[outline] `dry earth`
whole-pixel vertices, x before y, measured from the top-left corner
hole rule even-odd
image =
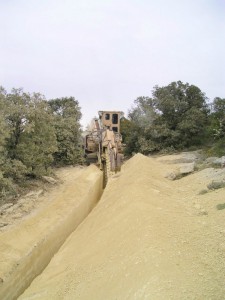
[[[56,169],[55,173],[57,180],[53,181],[53,185],[49,184],[48,186],[44,185],[38,189],[31,191],[27,194],[22,197],[20,197],[16,203],[11,202],[4,205],[0,207],[0,232],[5,231],[21,222],[23,220],[28,217],[32,214],[36,214],[38,210],[42,209],[52,201],[53,201],[65,193],[66,190],[72,186],[74,182],[81,173],[84,167],[65,167],[65,168]]]
[[[102,173],[96,166],[92,165],[83,170],[71,167],[60,171],[60,177],[64,182],[44,195],[34,201],[31,197],[32,205],[29,205],[29,196],[18,202],[21,206],[13,205],[10,211],[3,215],[11,224],[3,227],[0,233],[0,299],[9,300],[17,299],[29,285],[35,277],[41,273],[68,237],[87,216],[99,200],[102,193]],[[20,210],[20,218],[14,218],[16,209]]]
[[[217,169],[209,168],[173,181],[166,178],[167,174],[177,169],[180,163],[190,161],[190,154],[185,154],[154,158],[149,158],[139,154],[125,163],[121,173],[112,178],[106,188],[100,201],[91,213],[69,237],[40,276],[35,279],[30,286],[19,299],[144,299],[195,299],[199,300],[204,299],[221,300],[225,299],[225,209],[217,209],[225,203],[225,188],[200,194],[212,180],[225,180],[225,169]],[[70,179],[72,175],[72,169],[66,175],[65,184],[70,184]],[[55,192],[60,193],[60,188]]]

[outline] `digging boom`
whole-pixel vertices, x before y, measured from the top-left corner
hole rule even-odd
[[[104,173],[104,186],[106,186],[108,180],[111,175],[115,173],[121,169],[122,153],[122,137],[120,133],[120,120],[124,113],[117,111],[99,111],[99,119],[94,119],[91,126],[90,131],[85,135],[84,142],[85,156],[88,162],[93,162],[98,163],[99,167]]]

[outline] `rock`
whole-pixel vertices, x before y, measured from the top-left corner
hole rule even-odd
[[[51,184],[56,184],[57,182],[58,181],[53,178],[48,176],[42,176],[42,179],[47,182]]]
[[[208,215],[208,213],[205,209],[201,209],[199,213],[201,215]]]
[[[1,212],[7,209],[12,206],[13,206],[13,203],[7,203],[3,205],[0,207],[0,212]]]
[[[165,178],[168,178],[170,180],[175,180],[177,176],[178,175],[174,172],[169,172],[171,173],[167,173],[165,176]]]
[[[38,198],[41,194],[43,194],[44,191],[41,189],[42,190],[34,191],[33,191],[25,195],[25,198],[30,198],[30,197],[34,198]],[[21,203],[25,202],[24,201],[24,199],[19,202]]]
[[[0,227],[3,227],[8,225],[8,223],[6,222],[0,222]]]
[[[220,165],[221,167],[222,163],[222,158],[217,158],[213,163],[216,165]]]
[[[208,157],[205,161],[205,163],[209,164],[213,164],[220,158],[216,157]]]
[[[200,204],[199,205],[198,203],[194,205],[194,207],[197,211],[198,209],[198,215],[208,215],[208,212],[204,209],[202,208]]]
[[[222,156],[221,159],[221,167],[225,167],[225,156]]]
[[[206,163],[210,164],[219,165],[217,166],[225,167],[225,156],[221,156],[223,157],[218,158],[220,157],[210,157],[206,159]]]
[[[17,213],[13,215],[14,220],[15,219],[18,219],[22,217],[24,215],[21,213]]]
[[[194,172],[195,162],[191,162],[193,163],[187,163],[180,167],[179,171],[181,175],[182,175]]]
[[[16,207],[12,206],[5,210],[6,213],[10,213],[14,211],[15,208]]]

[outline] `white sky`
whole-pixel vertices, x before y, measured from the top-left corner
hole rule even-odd
[[[69,96],[73,96],[79,101],[83,115],[82,124],[84,125],[101,110],[121,110],[127,113],[137,96],[151,96],[152,89],[156,84],[162,86],[178,80],[196,85],[212,100],[217,96],[225,99],[225,0],[35,0],[0,0],[0,84],[9,92],[12,87],[23,87],[26,92],[39,92],[45,95],[47,99]]]

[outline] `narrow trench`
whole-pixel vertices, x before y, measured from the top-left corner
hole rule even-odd
[[[99,201],[104,190],[103,187],[104,182],[103,173],[97,170],[93,174],[92,167],[87,167],[91,169],[80,178],[83,192],[77,206],[68,208],[67,215],[63,216],[62,220],[50,228],[46,228],[46,232],[44,234],[39,240],[34,242],[32,249],[27,249],[29,253],[26,257],[21,257],[17,263],[16,269],[0,284],[0,299],[9,300],[17,299],[30,285],[35,278],[42,273],[49,263],[54,255],[57,253],[66,240],[86,218]]]

